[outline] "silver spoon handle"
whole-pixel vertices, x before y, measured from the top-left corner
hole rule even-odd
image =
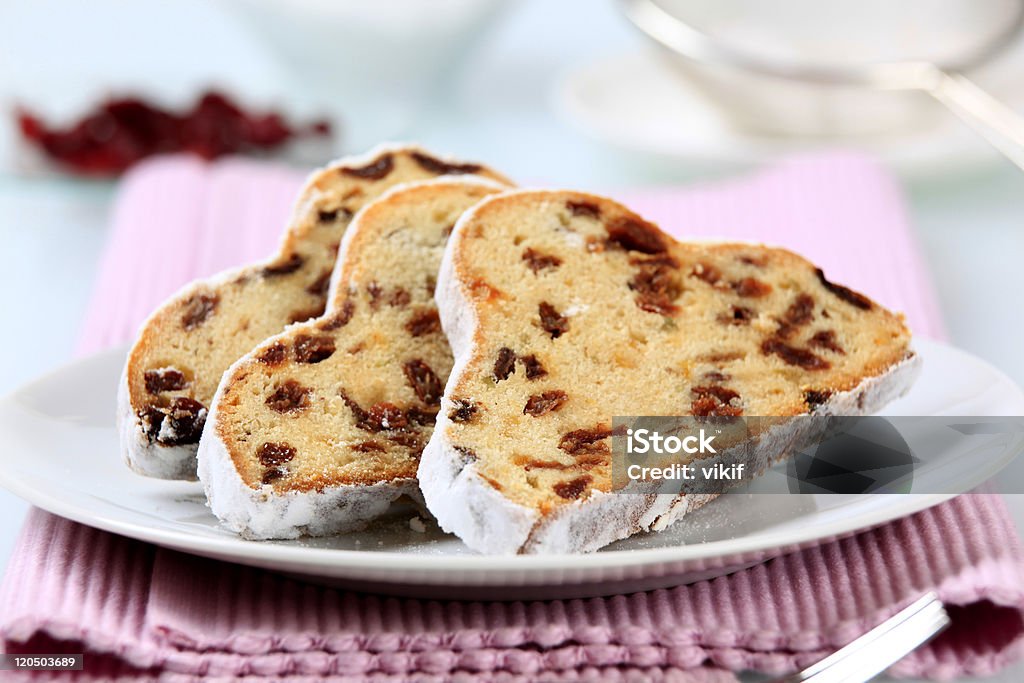
[[[941,631],[951,622],[937,596],[930,591],[913,603],[838,651],[802,671],[782,679],[777,679],[772,683],[862,683],[875,677]]]
[[[944,72],[936,67],[929,75],[928,85],[923,88],[982,136],[993,146],[1017,166],[1024,171],[1024,118],[1008,106],[994,97],[961,74]]]

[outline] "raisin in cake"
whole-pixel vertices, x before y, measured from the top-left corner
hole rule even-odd
[[[313,174],[302,191],[278,254],[266,262],[234,270],[191,284],[169,299],[146,321],[128,357],[120,387],[118,416],[122,447],[129,466],[145,475],[173,479],[196,479],[195,453],[210,401],[225,368],[264,339],[281,331],[286,325],[322,315],[340,238],[358,209],[397,183],[440,176],[473,173],[505,181],[501,176],[477,164],[438,158],[415,146],[381,147],[361,157],[344,159]]]
[[[470,547],[486,553],[585,552],[640,531],[662,527],[712,496],[610,494],[610,446],[613,415],[790,416],[810,413],[859,414],[872,412],[910,387],[918,369],[903,319],[858,293],[828,280],[819,268],[787,250],[744,244],[676,242],[650,223],[608,199],[572,192],[520,191],[488,199],[461,218],[445,253],[436,293],[442,324],[455,356],[455,367],[447,384],[433,436],[423,455],[418,473],[425,502],[443,528],[460,536]]]
[[[212,510],[229,528],[249,538],[286,538],[333,533],[351,529],[383,511],[395,499],[405,494],[419,498],[415,478],[419,456],[431,433],[443,387],[452,366],[451,351],[442,333],[433,294],[444,245],[455,221],[466,209],[504,188],[492,182],[467,178],[426,181],[397,187],[358,213],[344,240],[328,309],[322,318],[296,325],[264,342],[230,368],[217,391],[199,449],[199,470]]]

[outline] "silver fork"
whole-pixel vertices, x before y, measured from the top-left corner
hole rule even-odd
[[[896,662],[944,630],[951,622],[935,592],[929,592],[890,618],[839,650],[802,671],[777,680],[772,683],[862,683],[876,677]]]

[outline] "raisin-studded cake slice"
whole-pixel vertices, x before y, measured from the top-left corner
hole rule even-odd
[[[420,454],[430,435],[453,357],[441,330],[433,295],[437,272],[448,235],[461,212],[504,187],[489,181],[467,178],[426,181],[397,187],[358,213],[344,239],[328,309],[322,318],[292,326],[258,346],[232,366],[221,381],[199,449],[199,471],[213,512],[231,529],[249,538],[287,538],[334,533],[350,529],[379,514],[402,494],[419,498],[415,477]]]
[[[908,389],[917,368],[902,319],[862,295],[830,281],[812,264],[787,250],[744,244],[676,242],[650,223],[609,199],[574,192],[520,191],[488,199],[461,218],[445,253],[436,294],[443,326],[455,355],[455,366],[445,390],[434,434],[424,453],[418,474],[427,506],[441,524],[479,552],[522,553],[589,551],[640,531],[663,527],[711,496],[609,494],[612,418],[631,415],[792,416],[814,412],[869,413]]]
[[[380,147],[361,157],[343,159],[313,174],[302,191],[278,253],[266,262],[229,271],[191,284],[165,302],[145,323],[127,359],[120,389],[118,413],[122,450],[130,467],[145,475],[173,479],[196,479],[195,453],[211,399],[225,369],[257,344],[292,323],[320,316],[324,310],[330,277],[341,237],[358,209],[397,183],[446,175],[477,174],[505,181],[501,176],[478,164],[442,159],[414,146]]]

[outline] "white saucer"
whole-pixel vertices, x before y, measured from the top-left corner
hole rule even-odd
[[[668,61],[649,49],[603,59],[573,71],[559,85],[556,104],[567,119],[593,137],[623,150],[704,165],[746,165],[772,160],[778,156],[810,149],[830,148],[861,149],[873,154],[913,180],[972,172],[999,162],[1000,157],[985,140],[950,113],[941,112],[912,134],[884,137],[839,138],[804,138],[776,136],[733,128],[716,106],[672,69]],[[991,82],[1004,83],[1003,72],[1009,68],[1001,63],[998,72],[993,64]],[[998,96],[1009,98],[1017,91],[992,90]],[[1006,59],[1017,67],[1019,59]]]
[[[95,527],[194,554],[277,570],[318,581],[396,594],[439,597],[507,599],[589,596],[663,587],[723,574],[789,551],[889,521],[936,504],[991,477],[998,468],[967,468],[955,461],[932,474],[944,477],[943,493],[921,494],[814,495],[737,493],[723,496],[665,531],[633,537],[594,554],[545,556],[482,556],[473,554],[456,538],[442,533],[432,521],[418,532],[409,524],[416,512],[402,509],[363,532],[330,538],[280,542],[248,542],[221,528],[207,508],[200,483],[153,480],[133,474],[121,461],[114,421],[116,387],[125,352],[123,348],[87,358],[58,370],[0,400],[0,485],[49,512]],[[887,407],[889,415],[1024,415],[1024,393],[996,369],[960,350],[923,340],[915,344],[923,360],[923,374],[909,395]]]

